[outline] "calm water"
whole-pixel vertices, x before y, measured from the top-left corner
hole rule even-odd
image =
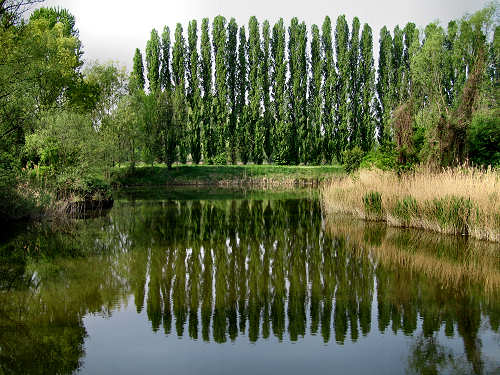
[[[55,224],[57,231],[42,225],[26,228],[9,229],[8,237],[0,239],[0,374],[165,374],[301,374],[305,373],[372,374],[500,374],[500,270],[498,245],[362,223],[343,218],[324,219],[318,197],[311,193],[245,193],[230,191],[194,191],[186,189],[172,192],[140,191],[119,194],[112,210],[104,216],[65,224]]]

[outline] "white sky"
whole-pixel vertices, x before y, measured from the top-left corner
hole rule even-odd
[[[337,16],[344,13],[350,25],[354,15],[360,19],[361,24],[367,23],[372,27],[374,34],[374,49],[378,51],[378,36],[381,27],[385,25],[391,30],[398,24],[402,27],[409,21],[415,22],[421,28],[430,22],[438,20],[444,25],[451,19],[459,18],[468,13],[473,13],[486,5],[489,0],[304,0],[300,1],[294,0],[159,0],[48,0],[41,6],[60,6],[68,9],[76,18],[76,25],[79,30],[85,53],[84,57],[86,61],[98,60],[102,62],[114,60],[130,69],[135,48],[140,48],[143,52],[152,28],[156,28],[161,33],[164,25],[169,25],[173,37],[176,23],[181,21],[186,37],[188,20],[197,19],[200,27],[202,17],[209,17],[211,21],[216,15],[224,15],[228,20],[233,16],[239,25],[248,23],[249,16],[256,15],[260,23],[267,18],[272,25],[282,16],[287,26],[290,19],[295,16],[306,22],[308,28],[315,23],[321,26],[326,14],[331,17],[334,29]]]

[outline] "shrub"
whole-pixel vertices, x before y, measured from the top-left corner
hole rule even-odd
[[[365,155],[359,167],[368,169],[375,168],[383,170],[394,170],[397,166],[397,153],[395,149],[391,149],[387,147],[383,149],[381,148],[371,151]]]
[[[493,111],[489,112],[478,112],[473,118],[471,124],[468,129],[467,140],[469,151],[469,157],[474,164],[485,166],[500,166],[500,111]]]
[[[226,165],[227,163],[227,156],[225,152],[222,153],[217,155],[213,158],[213,163],[216,165]]]
[[[343,154],[344,166],[344,168],[347,173],[351,173],[357,170],[360,166],[363,159],[364,153],[360,148],[357,146],[350,150],[346,150]]]

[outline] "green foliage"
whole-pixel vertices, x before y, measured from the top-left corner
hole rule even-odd
[[[188,48],[187,57],[189,65],[187,71],[187,81],[188,85],[187,90],[187,98],[190,106],[189,117],[189,132],[188,136],[190,143],[190,150],[193,163],[198,164],[201,160],[202,154],[201,135],[201,129],[203,112],[199,74],[199,58],[197,50],[197,43],[198,39],[197,32],[197,23],[195,19],[189,23],[188,30]]]
[[[368,169],[375,168],[383,170],[394,170],[397,166],[397,153],[395,148],[387,147],[380,147],[371,151],[364,156],[359,168],[366,168]]]
[[[359,121],[359,129],[361,149],[366,152],[371,151],[375,143],[375,116],[374,112],[375,86],[375,76],[373,50],[373,41],[372,30],[368,24],[364,24],[361,36],[360,55],[360,64],[359,73],[361,97]]]
[[[363,201],[365,212],[368,217],[372,217],[378,219],[382,218],[383,212],[382,201],[382,197],[380,193],[375,191],[367,192],[363,197]]]
[[[145,86],[144,70],[143,59],[140,49],[136,48],[133,60],[133,70],[131,74],[130,81],[130,90],[132,91],[138,89],[144,90]]]
[[[356,146],[352,149],[344,151],[343,156],[343,164],[344,168],[347,173],[351,173],[354,172],[359,169],[360,166],[364,156],[364,152],[363,151],[360,147]]]
[[[377,107],[377,120],[378,140],[379,144],[384,144],[391,141],[391,136],[389,127],[390,113],[392,107],[391,98],[392,100],[391,77],[392,53],[392,38],[385,25],[381,30],[379,43],[380,43],[378,67],[378,78],[376,86],[378,96]]]
[[[160,39],[157,30],[153,28],[150,38],[147,43],[146,48],[146,58],[147,76],[149,83],[149,89],[154,92],[160,89],[160,60],[161,52]]]
[[[172,85],[171,63],[170,59],[171,55],[171,43],[170,30],[168,26],[165,26],[162,33],[161,42],[161,68],[160,75],[161,87],[165,90],[170,90]]]
[[[238,51],[237,47],[238,41],[238,27],[234,18],[231,18],[227,28],[226,64],[228,74],[227,79],[228,100],[230,111],[228,126],[227,130],[228,146],[227,152],[230,158],[232,164],[236,164],[237,160],[237,153],[238,147],[237,132],[238,105],[237,98],[237,84],[238,80],[237,76],[238,70]]]
[[[336,156],[335,153],[335,117],[336,93],[335,89],[336,85],[336,74],[332,37],[332,28],[330,18],[326,15],[322,28],[322,54],[324,58],[323,71],[323,84],[322,89],[323,99],[322,120],[324,129],[323,148],[324,158],[327,163],[331,163]]]
[[[251,159],[257,164],[262,164],[264,157],[264,152],[265,132],[261,116],[262,86],[262,76],[260,70],[260,65],[262,54],[260,40],[259,24],[256,17],[252,16],[249,21],[248,56],[248,111],[249,119],[248,129]]]
[[[337,23],[335,31],[335,47],[337,59],[336,63],[337,67],[336,104],[336,118],[334,134],[335,143],[334,152],[337,160],[342,160],[342,154],[348,145],[349,101],[349,83],[350,77],[349,54],[349,28],[344,14],[337,18]]]
[[[469,155],[470,159],[474,164],[479,165],[486,166],[490,165],[496,167],[500,166],[500,113],[495,109],[494,111],[482,112],[478,112],[473,118],[467,134],[467,141],[469,149]]]
[[[321,89],[323,70],[323,65],[321,49],[321,42],[319,28],[314,24],[312,27],[311,54],[311,76],[309,82],[309,107],[308,111],[310,127],[309,138],[307,142],[310,146],[310,151],[305,160],[306,164],[319,164],[322,159],[322,152],[321,147],[323,143],[321,136],[321,126],[322,104],[323,98],[321,93]]]
[[[411,221],[412,217],[417,217],[418,213],[418,205],[416,199],[411,196],[407,196],[397,201],[394,207],[393,212],[394,216],[403,221],[405,226],[409,226]]]
[[[226,44],[227,40],[226,27],[226,19],[220,15],[214,18],[212,30],[212,40],[215,64],[215,77],[214,81],[215,85],[214,118],[215,148],[215,155],[226,153],[226,143],[228,119],[228,107],[227,109],[228,93],[226,79],[227,72],[226,63]]]
[[[176,134],[179,161],[185,164],[189,150],[189,144],[187,124],[188,120],[186,93],[186,49],[182,26],[179,22],[176,26],[175,34],[175,38],[172,55],[172,75],[174,87],[173,100],[173,113],[175,118]]]
[[[470,199],[467,199],[463,197],[450,196],[442,199],[434,199],[430,204],[430,211],[432,216],[437,219],[442,228],[452,228],[453,232],[457,234],[468,234],[469,223],[473,209],[473,205]]]
[[[286,85],[286,76],[287,68],[285,52],[286,48],[285,37],[285,29],[282,18],[273,27],[271,46],[272,72],[272,95],[274,102],[274,117],[275,121],[274,126],[273,149],[273,160],[278,164],[286,164],[289,157],[289,147],[290,143],[289,138],[290,133],[288,123],[286,116],[286,99],[285,95]]]
[[[241,161],[245,164],[249,161],[250,155],[249,139],[250,139],[247,113],[246,106],[246,100],[248,88],[247,71],[248,68],[247,63],[248,42],[246,38],[245,28],[242,25],[239,30],[239,42],[238,51],[236,97],[237,102],[236,111],[237,119],[238,147]]]

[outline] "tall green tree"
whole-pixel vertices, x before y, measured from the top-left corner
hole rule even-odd
[[[187,124],[187,106],[185,86],[186,66],[186,49],[182,26],[179,22],[176,26],[175,37],[172,56],[172,72],[174,87],[174,114],[178,140],[177,139],[179,161],[182,163],[186,163],[189,150],[189,141],[187,135],[186,122]]]
[[[299,23],[297,18],[292,18],[289,30],[289,42],[288,46],[289,66],[288,103],[289,107],[289,116],[291,124],[289,163],[296,165],[301,161],[305,160],[307,153],[311,146],[308,142],[307,108],[307,61],[306,48],[307,38],[305,24]]]
[[[270,82],[270,71],[271,67],[270,56],[270,42],[271,44],[270,25],[266,19],[262,26],[262,48],[261,71],[262,92],[263,112],[263,125],[265,138],[264,143],[264,149],[268,162],[272,161],[273,143],[272,139],[274,132],[273,123],[271,118],[272,114],[270,91],[271,87]]]
[[[161,57],[160,41],[158,33],[155,28],[151,32],[150,38],[147,43],[146,48],[146,58],[147,76],[149,83],[149,88],[151,92],[155,92],[160,89],[160,55]]]
[[[172,86],[172,82],[170,62],[171,51],[171,41],[170,30],[168,26],[165,26],[163,30],[161,42],[161,70],[160,77],[161,85],[162,89],[167,90],[171,90]]]
[[[393,35],[392,58],[392,75],[391,80],[392,102],[392,108],[397,107],[402,101],[404,95],[402,91],[404,87],[403,81],[404,73],[404,34],[398,25],[394,29]]]
[[[211,47],[209,31],[209,19],[205,17],[202,21],[201,32],[201,83],[203,90],[203,127],[202,131],[203,145],[203,155],[206,162],[212,163],[215,155],[216,148],[215,147],[216,140],[212,120],[212,68]]]
[[[137,89],[144,90],[145,86],[144,70],[143,59],[140,49],[136,48],[133,60],[133,70],[131,76],[131,80],[130,87],[131,91]]]
[[[360,106],[360,117],[359,121],[360,131],[360,146],[365,153],[369,151],[374,147],[375,127],[374,105],[375,93],[375,76],[373,50],[373,40],[372,29],[368,24],[364,24],[361,36],[360,51],[360,64],[359,68],[360,90],[361,101]]]
[[[360,63],[360,43],[359,39],[360,35],[360,23],[358,18],[354,17],[352,24],[351,36],[349,44],[349,68],[350,78],[348,83],[349,97],[349,147],[352,148],[361,146],[361,94]]]
[[[226,77],[227,72],[226,65],[226,43],[227,39],[226,28],[226,19],[222,16],[218,16],[214,18],[212,32],[212,40],[215,64],[215,98],[214,102],[215,106],[214,111],[215,130],[216,136],[216,153],[219,163],[225,163],[227,158],[226,151],[226,140],[228,117],[227,101],[228,97]]]
[[[376,86],[378,99],[377,104],[377,127],[379,144],[383,145],[391,140],[391,135],[389,127],[389,122],[391,114],[392,98],[391,84],[392,64],[392,38],[385,25],[380,32],[378,69],[377,82]]]
[[[335,45],[337,60],[336,62],[338,75],[336,85],[336,98],[337,102],[336,109],[335,140],[335,153],[337,160],[342,161],[342,153],[347,147],[348,138],[349,108],[348,97],[349,99],[349,82],[350,76],[349,67],[349,28],[344,14],[337,18],[337,22],[335,32]]]
[[[237,49],[238,27],[234,18],[231,18],[227,30],[226,62],[227,72],[227,80],[228,100],[230,111],[227,133],[228,143],[228,154],[232,164],[236,164],[237,158],[237,139],[236,135],[237,115],[237,55],[238,51]]]
[[[248,112],[246,102],[248,87],[248,67],[247,62],[248,44],[246,36],[245,27],[241,26],[239,30],[239,40],[238,51],[236,97],[237,105],[236,109],[237,113],[237,133],[239,153],[242,163],[245,164],[249,161],[251,148],[250,147],[250,136],[248,120]]]
[[[249,21],[248,57],[248,64],[249,70],[248,75],[249,89],[248,93],[249,109],[249,125],[250,143],[252,160],[257,164],[261,164],[264,159],[264,152],[265,132],[261,116],[262,84],[260,69],[261,59],[262,55],[260,38],[259,25],[256,17],[252,16]]]
[[[403,28],[404,40],[403,66],[402,77],[402,91],[401,96],[403,101],[408,100],[411,94],[412,81],[411,76],[411,67],[410,65],[414,46],[415,42],[419,46],[419,32],[414,23],[409,22],[406,25],[404,29]]]
[[[202,153],[201,140],[201,126],[203,114],[202,111],[202,103],[199,74],[199,64],[198,47],[197,20],[192,20],[188,26],[188,46],[187,57],[189,65],[187,71],[187,81],[188,85],[187,90],[187,98],[189,105],[189,132],[188,137],[190,144],[190,150],[193,163],[198,164],[201,160]]]
[[[312,164],[317,164],[321,161],[322,155],[321,123],[322,121],[322,101],[323,103],[322,93],[323,57],[321,51],[321,42],[319,29],[317,25],[312,25],[311,56],[311,74],[309,84],[309,103],[308,118],[310,131],[309,135],[311,147],[310,157],[306,161]]]
[[[273,157],[274,161],[279,164],[287,164],[289,157],[289,147],[290,143],[289,134],[289,123],[287,117],[286,90],[286,79],[287,71],[285,29],[283,19],[280,19],[273,27],[273,33],[271,45],[272,71],[272,93],[274,108],[274,127],[273,146],[274,150]]]
[[[330,17],[326,16],[322,26],[322,52],[324,60],[323,67],[323,87],[322,91],[323,97],[323,108],[322,119],[324,136],[323,145],[324,157],[327,163],[332,162],[335,155],[335,138],[336,134],[335,130],[336,118],[336,113],[335,109],[336,103],[336,73],[332,37],[332,27]]]

